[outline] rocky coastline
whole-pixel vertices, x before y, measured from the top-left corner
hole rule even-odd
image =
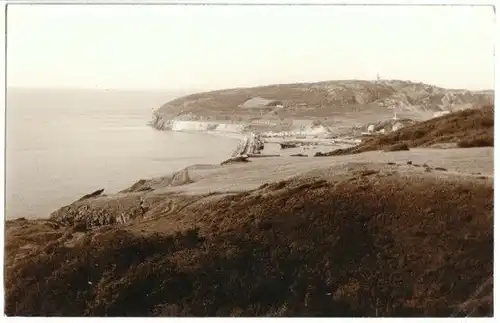
[[[374,124],[373,114],[360,118],[364,112],[321,121],[305,118],[302,112],[319,103],[313,100],[320,92],[326,98],[342,97],[353,104],[402,100],[414,106],[417,99],[410,94],[428,89],[424,103],[431,106],[433,94],[440,97],[444,90],[406,82],[381,82],[376,88],[388,90],[387,96],[375,98],[361,91],[353,97],[345,93],[355,84],[370,88],[374,82],[340,82],[264,88],[226,92],[227,111],[216,105],[219,98],[208,100],[205,94],[193,95],[170,103],[156,113],[151,124],[156,129],[179,131],[218,131],[241,134],[243,139],[230,158],[217,165],[193,165],[165,176],[141,180],[113,195],[100,187],[39,220],[18,219],[5,222],[5,313],[10,316],[239,316],[438,317],[493,316],[493,106],[469,109],[419,121],[414,120],[394,129],[395,122]],[[268,117],[250,120],[258,114],[284,114],[291,116],[288,123],[272,123]],[[450,101],[480,100],[468,91],[442,97]],[[221,117],[234,106],[252,111],[227,121]],[[286,99],[291,93],[308,100],[299,112],[293,109],[299,101]],[[201,99],[212,109],[213,116],[205,116],[197,108]],[[391,112],[380,119],[390,120]],[[362,126],[353,126],[353,118]]]

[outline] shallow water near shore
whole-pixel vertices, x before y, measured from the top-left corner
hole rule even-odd
[[[238,143],[238,138],[194,133],[162,132],[153,129],[147,125],[153,110],[172,98],[171,93],[111,92],[98,91],[9,90],[7,106],[6,161],[6,218],[24,217],[29,218],[46,217],[53,211],[94,190],[104,188],[106,193],[114,193],[131,185],[139,179],[165,175],[193,164],[205,164],[219,163],[230,155]]]

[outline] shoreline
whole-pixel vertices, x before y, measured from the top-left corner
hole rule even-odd
[[[315,157],[311,155],[306,158],[295,158],[292,153],[278,156],[263,154],[264,155],[247,156],[249,163],[239,163],[227,166],[219,163],[213,164],[201,163],[185,165],[166,175],[162,175],[139,181],[157,183],[152,185],[161,192],[166,192],[192,195],[193,194],[205,194],[215,191],[224,191],[223,187],[243,187],[243,190],[255,188],[254,181],[273,180],[278,181],[289,176],[294,176],[302,172],[320,170],[328,165],[388,163],[390,165],[394,163],[404,164],[408,161],[412,161],[412,165],[418,169],[422,165],[431,164],[446,170],[441,174],[482,177],[489,179],[493,179],[493,147],[479,148],[414,148],[409,151],[390,152],[372,151],[358,154],[330,157]],[[235,177],[224,179],[227,174],[232,174],[231,168],[238,173],[246,169],[250,170],[248,185],[243,181],[239,180],[239,184],[234,183]],[[129,189],[138,183],[137,182],[130,187],[113,192],[102,194],[106,199],[120,196]],[[50,215],[31,219],[30,220],[46,219],[52,217]],[[473,157],[477,158],[477,164],[469,161]],[[270,173],[264,171],[254,172],[257,168],[261,170],[269,169]],[[52,214],[66,207],[64,206],[53,211]],[[297,152],[292,149],[286,149],[285,152]],[[7,221],[14,221],[20,217],[7,219]],[[282,169],[288,169],[285,174],[280,173]],[[201,191],[197,188],[200,184],[202,188]],[[76,196],[74,201],[79,200]],[[235,189],[228,189],[229,192]]]
[[[246,122],[242,123],[234,122],[228,123],[222,120],[217,121],[170,119],[160,122],[154,116],[149,125],[159,131],[173,131],[187,133],[207,134],[212,135],[235,139],[241,142],[253,136],[259,136],[260,140],[264,146],[276,146],[292,142],[297,143],[296,147],[289,147],[293,149],[266,149],[260,149],[271,155],[280,154],[294,154],[303,153],[308,149],[314,149],[315,151],[326,152],[333,148],[342,149],[353,146],[361,142],[361,135],[334,135],[334,133],[320,124],[312,127],[310,132],[305,132],[298,129],[286,131],[263,129],[257,130],[252,127],[259,125]],[[176,128],[171,125],[176,122],[184,123],[192,126],[184,129],[180,126]],[[227,131],[227,125],[231,125],[230,129],[240,129],[237,131]],[[258,154],[257,150],[246,154]],[[222,131],[216,129],[219,127],[226,130]],[[248,144],[252,145],[253,141]]]
[[[343,137],[333,136],[331,132],[315,135],[297,136],[296,132],[264,132],[250,131],[240,132],[209,130],[205,131],[205,126],[197,130],[165,130],[197,135],[208,135],[227,138],[234,142],[234,147],[233,154],[225,161],[223,156],[220,161],[213,162],[213,164],[233,162],[245,162],[251,159],[266,157],[279,157],[283,158],[292,157],[309,157],[324,156],[330,153],[336,153],[340,150],[344,150],[348,154],[348,148],[352,147],[361,142],[360,137],[350,136]],[[438,148],[452,148],[457,145],[446,145],[432,145]],[[190,166],[190,162],[176,167],[177,169],[182,170]],[[165,174],[158,174],[159,178]],[[435,120],[444,119],[442,117]],[[237,127],[241,127],[240,123]],[[12,219],[15,217],[8,217]]]
[[[61,185],[56,184],[62,177],[55,168],[47,175],[34,178],[34,183],[40,184],[36,190],[28,190],[27,195],[22,195],[25,191],[24,186],[30,185],[31,182],[14,183],[15,178],[11,176],[10,195],[6,195],[6,220],[14,220],[20,218],[35,219],[46,218],[54,211],[63,206],[71,203],[78,197],[97,189],[104,188],[106,194],[114,194],[137,181],[138,179],[162,176],[194,164],[217,164],[231,153],[243,136],[228,136],[216,133],[184,132],[177,136],[156,140],[157,144],[148,149],[135,148],[131,150],[125,143],[119,150],[108,153],[104,150],[99,151],[100,155],[94,159],[98,162],[89,163],[83,171],[90,174],[98,172],[103,166],[100,160],[110,160],[121,164],[115,167],[111,163],[104,168],[110,173],[96,178],[92,177],[88,179],[77,176],[78,180],[74,180],[69,173],[64,176],[64,181],[73,182],[61,188]],[[216,150],[206,153],[199,152],[206,140]],[[168,148],[168,146],[178,144],[177,139],[189,144],[185,149]],[[127,151],[134,151],[131,157],[140,162],[131,162],[123,161],[126,157]],[[143,124],[143,132],[152,131],[157,131]],[[222,148],[218,149],[214,144],[220,143]],[[137,151],[145,153],[141,156],[137,156]],[[167,144],[167,148],[160,146],[163,142]],[[20,199],[27,205],[20,204]],[[56,183],[50,181],[54,177]],[[154,139],[162,136],[157,134]],[[147,132],[145,138],[149,138]],[[148,169],[142,169],[145,165]],[[201,145],[196,145],[197,141]],[[22,200],[19,196],[23,196]]]

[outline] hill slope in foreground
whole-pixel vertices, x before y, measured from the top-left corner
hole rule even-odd
[[[465,108],[474,108],[493,103],[493,91],[471,91],[446,89],[426,84],[395,80],[372,81],[347,80],[343,81],[329,81],[313,83],[282,84],[247,88],[228,89],[188,95],[166,103],[155,112],[152,125],[160,129],[166,121],[176,118],[202,119],[207,120],[227,120],[242,122],[257,119],[268,120],[301,119],[320,120],[327,125],[337,125],[343,118],[354,119],[361,123],[382,120],[392,117],[394,108],[401,117],[422,120],[431,117],[435,112]]]
[[[474,147],[494,147],[494,106],[485,106],[477,109],[471,109],[459,111],[404,127],[396,131],[386,134],[378,134],[373,136],[365,137],[359,145],[343,149],[339,149],[326,153],[317,153],[316,156],[334,156],[360,153],[368,151],[383,150],[397,150],[408,149],[411,147],[430,147],[442,144],[448,145],[450,147],[459,147],[463,148]]]
[[[332,158],[259,158],[247,163],[218,166],[197,165],[167,177],[140,181],[122,193],[79,200],[53,213],[50,219],[32,221],[21,219],[6,222],[5,271],[6,314],[10,315],[123,316],[491,316],[493,312],[493,196],[492,147],[459,149],[416,149],[398,152],[370,152]]]

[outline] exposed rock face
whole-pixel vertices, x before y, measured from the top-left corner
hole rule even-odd
[[[447,110],[460,110],[466,108],[474,108],[493,103],[493,91],[480,91],[456,90],[446,89],[426,84],[395,80],[371,81],[345,80],[309,83],[274,85],[250,88],[231,89],[194,94],[176,99],[165,104],[155,112],[151,124],[158,129],[164,129],[169,121],[173,119],[206,120],[219,120],[246,121],[257,118],[262,119],[300,119],[323,120],[340,116],[354,117],[358,114],[366,113],[392,115],[393,108],[400,113],[417,114],[428,113],[432,118],[432,113]],[[265,108],[242,109],[243,106],[256,106]]]
[[[220,163],[222,164],[219,165],[224,165],[236,163],[246,163],[251,161],[249,159],[248,161],[248,156],[240,155],[241,156],[232,157]]]
[[[264,144],[261,139],[259,134],[251,133],[245,136],[239,144],[231,156],[234,157],[242,156],[257,155],[264,149]]]
[[[120,223],[125,223],[144,214],[143,205],[140,196],[130,195],[119,200],[113,198],[109,199],[105,197],[96,198],[91,200],[87,199],[77,201],[67,206],[62,207],[51,214],[51,219],[66,225],[77,227],[84,230],[105,225]]]
[[[50,218],[55,221],[84,230],[106,225],[119,224],[127,223],[134,220],[140,220],[148,218],[147,213],[150,209],[150,200],[153,198],[147,194],[150,192],[162,188],[186,185],[195,182],[191,177],[198,178],[197,172],[189,172],[193,168],[204,168],[203,165],[193,165],[193,166],[185,168],[170,175],[145,180],[141,179],[128,188],[121,191],[117,194],[112,196],[93,196],[93,198],[83,198],[76,201],[55,211],[51,214]],[[206,165],[205,167],[209,168],[214,166]]]
[[[409,119],[388,119],[390,120],[385,120],[377,122],[373,124],[365,125],[361,127],[361,131],[372,133],[383,133],[387,132],[396,131],[406,126],[414,125],[416,121]]]

